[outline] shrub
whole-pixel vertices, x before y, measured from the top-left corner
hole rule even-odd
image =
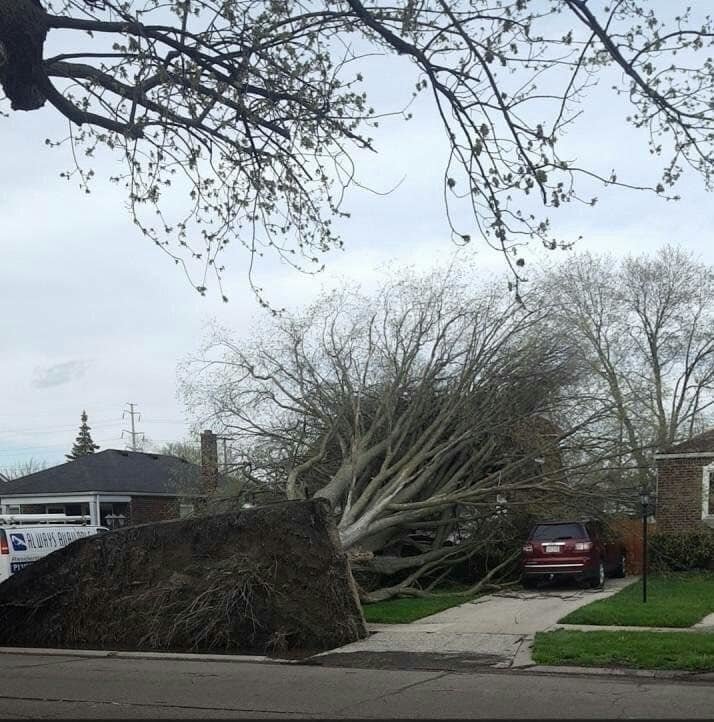
[[[695,531],[682,533],[660,533],[653,535],[649,546],[650,566],[654,571],[687,571],[701,569],[714,569],[714,531],[704,529]]]

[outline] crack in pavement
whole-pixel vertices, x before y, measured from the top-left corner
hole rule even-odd
[[[535,665],[535,663],[532,658],[531,651],[528,647],[532,642],[534,637],[533,635],[523,635],[519,641],[514,653],[508,661],[508,669],[526,668]],[[520,657],[524,658],[523,659],[516,668],[515,663]]]
[[[449,669],[428,678],[404,685],[394,690],[391,690],[375,697],[369,697],[351,703],[334,711],[333,714],[339,714],[348,710],[353,707],[369,702],[376,702],[386,699],[391,696],[402,693],[408,689],[416,687],[425,683],[440,679],[452,673]]]

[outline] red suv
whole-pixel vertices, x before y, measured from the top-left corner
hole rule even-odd
[[[626,573],[626,558],[625,547],[621,540],[608,538],[599,522],[595,521],[552,521],[535,524],[522,551],[521,567],[523,585],[527,587],[535,586],[538,580],[571,577],[580,582],[588,582],[594,587],[603,587],[606,575],[624,577]]]

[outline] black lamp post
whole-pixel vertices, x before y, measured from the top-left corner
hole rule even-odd
[[[649,496],[649,492],[644,486],[640,491],[640,499],[642,514],[642,537],[643,541],[642,554],[642,568],[643,590],[643,603],[647,602],[647,582],[648,560],[647,515],[648,517]]]

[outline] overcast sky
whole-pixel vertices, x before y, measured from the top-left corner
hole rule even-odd
[[[143,238],[129,220],[121,191],[103,179],[116,169],[116,160],[107,155],[94,164],[98,179],[88,196],[58,175],[72,164],[67,150],[46,148],[44,139],[66,136],[67,125],[49,106],[40,111],[1,118],[2,170],[0,177],[0,284],[3,306],[0,328],[0,470],[31,459],[49,464],[63,463],[76,435],[82,409],[87,410],[94,440],[104,448],[125,448],[130,419],[121,416],[131,401],[142,414],[136,428],[157,444],[188,438],[192,420],[177,398],[176,364],[198,348],[207,321],[214,319],[241,334],[260,310],[246,282],[246,258],[236,246],[226,256],[225,291],[231,301],[225,305],[214,288],[201,298],[165,254]],[[318,277],[304,277],[274,259],[262,262],[259,279],[274,306],[299,306],[312,299],[319,290],[352,279],[371,284],[383,270],[403,263],[425,268],[454,254],[442,204],[442,176],[446,157],[443,133],[428,105],[420,101],[410,122],[385,121],[376,136],[379,155],[360,157],[360,179],[381,191],[402,182],[390,196],[380,196],[362,191],[351,192],[345,205],[353,217],[341,225],[346,249],[326,256],[327,270]],[[683,245],[714,265],[712,199],[695,176],[686,176],[677,189],[684,199],[675,205],[638,192],[596,190],[601,202],[594,208],[572,207],[553,214],[554,228],[566,237],[584,235],[578,249],[619,253],[653,252],[666,241]],[[596,165],[604,174],[617,167],[620,177],[656,182],[659,166],[651,164],[644,138],[625,126],[626,109],[603,87],[588,101],[576,132],[567,139],[570,156]],[[369,85],[374,105],[404,98],[414,81],[402,59],[388,61]],[[463,258],[506,279],[503,260],[476,239],[473,247]],[[534,251],[527,260],[534,264],[542,254]],[[0,110],[10,111],[6,101],[0,101]]]

